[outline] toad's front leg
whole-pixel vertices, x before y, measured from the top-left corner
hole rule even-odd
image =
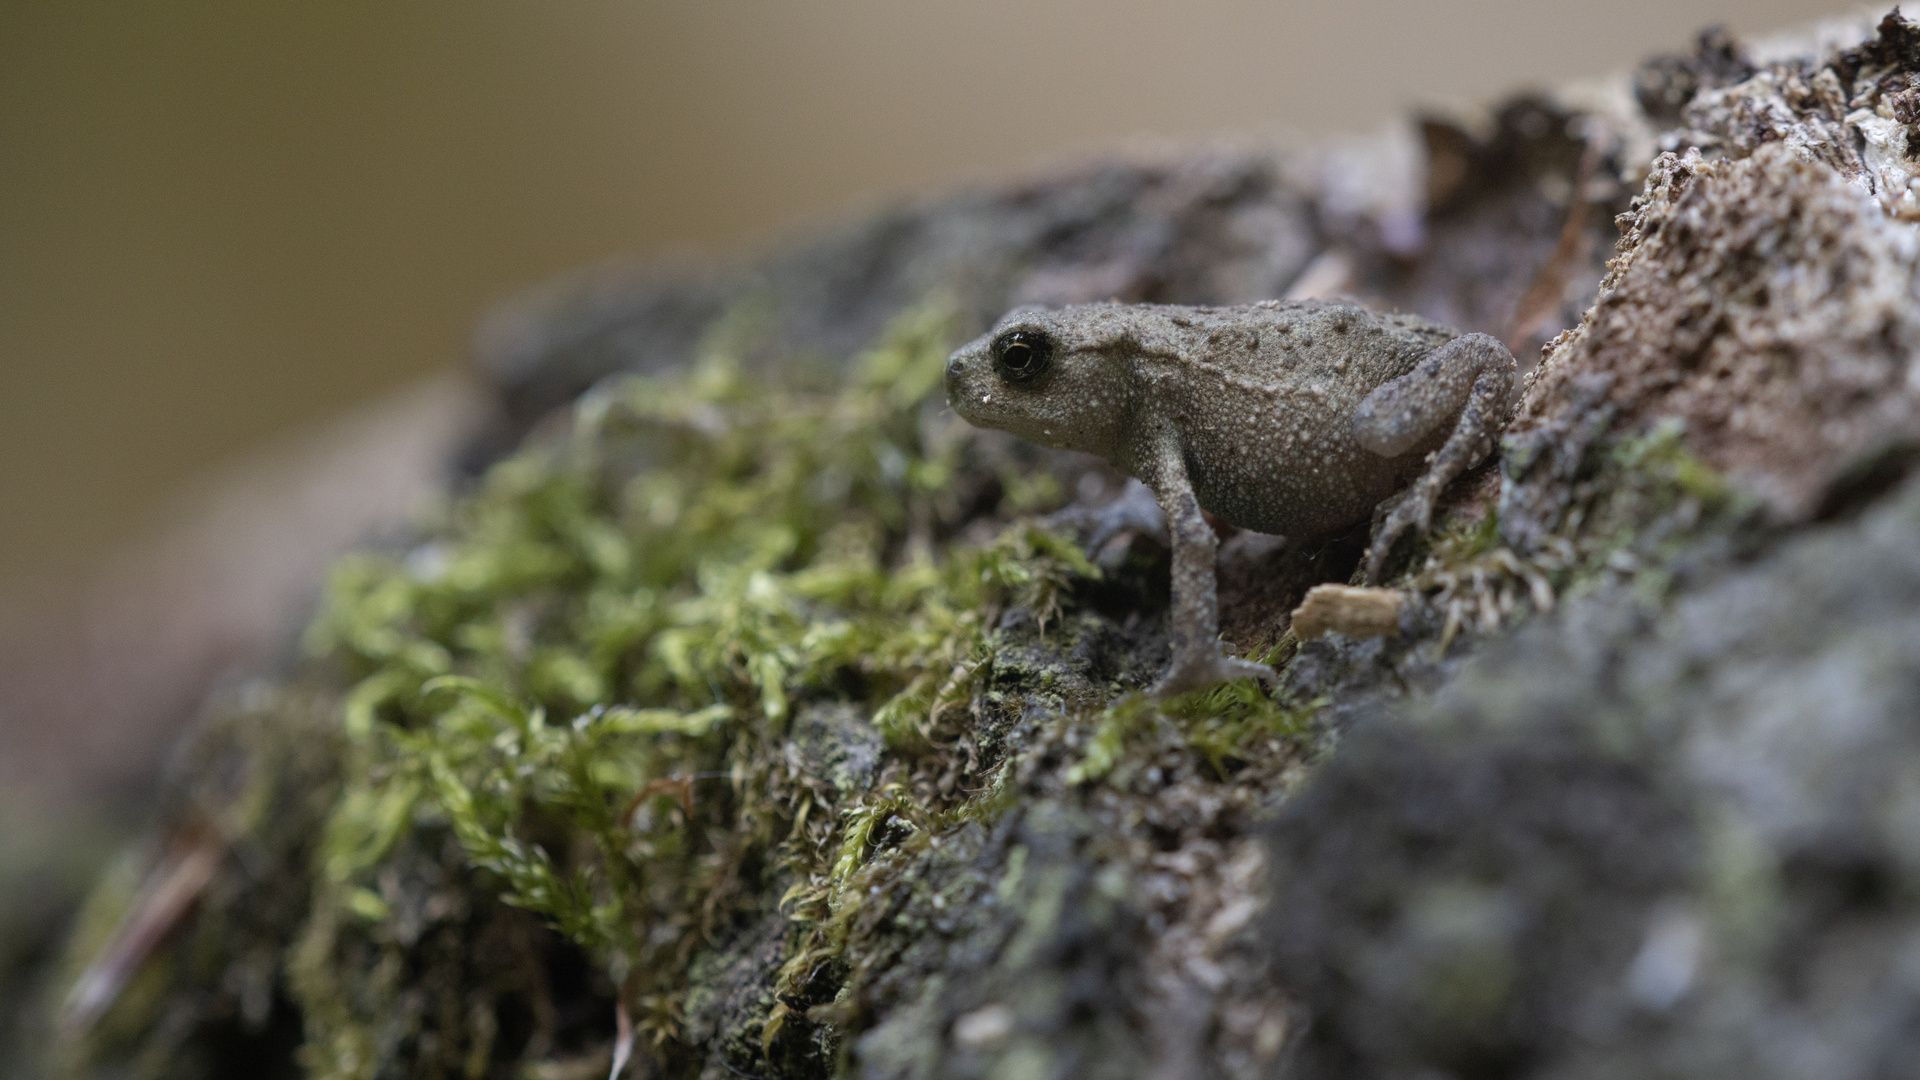
[[[1275,671],[1266,665],[1226,656],[1218,639],[1218,611],[1216,565],[1217,537],[1203,516],[1177,446],[1170,445],[1160,456],[1152,486],[1167,521],[1172,541],[1172,597],[1171,630],[1172,657],[1168,668],[1149,691],[1153,696],[1166,697],[1219,682],[1252,676],[1273,684],[1279,680]]]

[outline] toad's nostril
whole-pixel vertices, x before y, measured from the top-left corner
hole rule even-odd
[[[946,373],[949,378],[959,377],[963,370],[963,364],[958,355],[950,358],[948,365],[946,367]]]

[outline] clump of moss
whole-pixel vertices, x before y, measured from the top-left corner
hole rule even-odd
[[[325,739],[304,739],[329,762],[297,822],[238,829],[235,851],[271,832],[248,887],[202,909],[206,963],[153,969],[202,986],[242,969],[218,947],[222,927],[255,896],[306,896],[305,911],[275,917],[299,931],[241,965],[285,990],[264,1015],[301,1028],[298,1062],[311,1077],[586,1075],[611,1064],[616,1008],[657,1075],[698,1075],[714,1058],[757,1075],[820,1075],[867,1032],[875,1047],[938,1047],[954,1016],[1013,986],[1032,998],[1079,935],[1107,936],[1095,965],[1123,965],[1152,942],[1111,935],[1172,916],[1149,908],[1189,894],[1237,911],[1250,884],[1210,880],[1325,741],[1313,719],[1320,704],[1237,682],[1160,703],[1134,693],[1164,661],[1164,627],[1133,602],[1153,589],[1150,564],[1126,563],[1108,584],[1075,543],[1025,516],[1057,500],[1064,485],[1028,450],[965,426],[936,400],[950,338],[946,313],[931,304],[903,315],[871,350],[844,365],[792,356],[759,368],[752,310],[723,321],[687,369],[603,384],[426,525],[410,548],[356,555],[339,564],[310,636],[303,685],[335,687]],[[1117,984],[1102,1001],[1028,1001],[1054,1032],[1094,1047],[1144,1005]],[[1059,891],[1021,878],[1025,850],[1114,907],[1111,920],[1032,922],[1025,907]],[[984,934],[1033,946],[990,962],[959,944]],[[124,1008],[116,1045],[138,1045],[152,1021]],[[272,757],[278,744],[241,737],[235,746]],[[1166,864],[1168,846],[1214,853]],[[1159,881],[1138,897],[1115,882]]]
[[[1406,587],[1427,597],[1445,615],[1440,636],[1442,649],[1463,629],[1492,633],[1527,611],[1550,612],[1558,598],[1583,595],[1613,577],[1630,577],[1647,600],[1658,601],[1671,588],[1671,562],[1711,530],[1726,530],[1749,520],[1758,505],[1687,448],[1681,421],[1667,419],[1644,432],[1585,443],[1574,476],[1546,477],[1526,448],[1507,447],[1506,487],[1548,480],[1555,485],[1559,511],[1546,528],[1521,528],[1510,538],[1500,516],[1517,500],[1490,501],[1477,517],[1463,517],[1444,524],[1430,540],[1422,563],[1408,575]]]
[[[341,979],[343,933],[397,918],[407,891],[391,873],[396,851],[446,835],[507,904],[539,914],[611,976],[643,1037],[666,1053],[680,1036],[689,968],[700,950],[781,895],[793,939],[758,1040],[771,1053],[814,977],[843,947],[850,909],[845,887],[883,831],[932,833],[996,812],[996,764],[957,750],[956,732],[977,707],[978,674],[993,653],[1002,613],[1056,629],[1075,583],[1099,577],[1075,544],[1034,524],[1007,524],[982,542],[961,542],[960,529],[980,516],[955,495],[955,474],[981,468],[959,423],[930,405],[949,345],[946,315],[930,306],[906,315],[839,380],[803,365],[747,371],[724,331],[687,372],[606,384],[579,403],[565,432],[500,464],[411,551],[352,557],[339,566],[309,645],[351,675],[342,718],[351,745],[346,782],[320,842],[314,911],[291,978],[308,1022],[305,1063],[314,1076],[379,1076],[400,1043],[371,1036],[378,1003]],[[885,750],[852,780],[796,762],[795,715],[827,703],[845,704]],[[1245,739],[1287,729],[1250,699],[1193,728],[1196,748],[1223,765]],[[1008,474],[1002,505],[1045,497],[1045,486]]]
[[[1289,753],[1313,733],[1309,723],[1321,702],[1315,701],[1297,705],[1264,692],[1254,680],[1240,680],[1190,692],[1160,703],[1138,691],[1120,698],[1099,712],[1081,757],[1064,775],[1070,784],[1103,780],[1129,758],[1129,746],[1148,740],[1156,729],[1184,743],[1223,780],[1230,779],[1235,767],[1262,757]]]
[[[1062,484],[938,408],[948,318],[932,305],[900,318],[877,346],[844,366],[791,357],[775,368],[750,368],[752,311],[723,322],[696,363],[676,374],[608,382],[441,515],[409,550],[358,555],[340,564],[308,642],[316,657],[303,677],[340,686],[318,819],[275,850],[306,868],[304,928],[277,961],[304,1033],[299,1060],[313,1077],[579,1075],[608,1067],[616,1002],[660,1075],[696,1075],[712,1057],[760,1075],[818,1075],[859,1035],[873,1054],[937,1054],[955,1018],[1016,994],[1049,1033],[1094,1045],[1142,1005],[1117,990],[1097,1003],[1030,999],[1080,935],[1104,940],[1097,967],[1161,946],[1113,934],[1168,918],[1143,897],[1203,896],[1224,911],[1254,903],[1249,886],[1209,879],[1324,747],[1319,692],[1235,682],[1158,703],[1134,692],[1163,661],[1164,633],[1119,598],[1145,593],[1129,563],[1107,585],[1073,542],[1020,515],[1058,499]],[[1442,528],[1413,584],[1450,613],[1445,639],[1466,623],[1487,631],[1529,598],[1539,608],[1628,552],[1658,557],[1739,502],[1663,428],[1639,439],[1592,444],[1541,544],[1507,539],[1496,510]],[[1066,883],[1119,906],[1093,923],[1032,921],[1024,909]],[[1060,881],[1028,896],[1022,851],[1046,849]],[[1033,949],[994,958],[957,942],[1033,939]],[[1187,848],[1213,853],[1198,861],[1160,857]],[[1139,898],[1114,882],[1153,881]]]

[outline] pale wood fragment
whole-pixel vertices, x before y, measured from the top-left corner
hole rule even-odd
[[[1291,617],[1292,631],[1297,640],[1307,641],[1335,631],[1355,637],[1393,636],[1399,632],[1399,617],[1405,594],[1397,589],[1324,584],[1310,589]]]

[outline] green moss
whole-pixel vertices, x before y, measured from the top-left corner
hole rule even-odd
[[[769,883],[782,884],[795,939],[761,1041],[772,1048],[804,983],[843,946],[851,908],[845,890],[881,831],[930,834],[1001,806],[990,784],[932,790],[926,778],[952,765],[938,750],[972,703],[998,613],[1019,607],[1042,626],[1057,624],[1073,582],[1098,576],[1075,545],[1032,524],[1008,526],[984,544],[955,541],[966,514],[950,490],[969,453],[969,436],[932,404],[949,346],[948,317],[932,305],[906,315],[834,385],[741,366],[751,320],[729,320],[687,372],[607,384],[578,405],[567,433],[502,462],[409,553],[359,555],[340,564],[308,645],[355,678],[342,708],[352,761],[317,855],[317,907],[293,967],[308,1026],[307,1065],[316,1076],[377,1076],[393,1046],[371,1037],[364,985],[349,993],[338,973],[344,929],[395,918],[380,876],[409,838],[445,833],[506,903],[539,914],[615,977],[643,1032],[656,1043],[676,1038],[691,957],[756,905]],[[884,769],[851,789],[790,766],[789,725],[812,701],[852,703],[889,748]],[[1051,477],[1004,475],[1005,509],[1027,510],[1059,496]]]
[[[1554,504],[1564,510],[1552,529],[1526,543],[1509,545],[1502,534],[1499,505],[1489,505],[1480,516],[1444,522],[1431,538],[1421,566],[1407,576],[1405,587],[1422,594],[1446,615],[1439,641],[1443,650],[1463,628],[1491,633],[1530,611],[1548,611],[1561,599],[1580,596],[1622,576],[1629,577],[1645,600],[1657,604],[1671,591],[1674,560],[1708,534],[1733,530],[1750,520],[1757,504],[1685,447],[1683,423],[1668,419],[1641,434],[1603,440],[1590,447],[1578,476],[1556,483]],[[1526,475],[1537,447],[1509,446],[1505,463],[1508,475]]]
[[[1024,516],[1059,499],[1061,484],[943,410],[937,398],[950,337],[945,311],[931,304],[903,316],[872,350],[842,366],[791,358],[751,371],[739,358],[761,351],[752,310],[724,320],[694,363],[677,374],[609,382],[440,512],[409,550],[362,553],[340,562],[309,635],[304,684],[331,688],[300,707],[327,727],[234,746],[248,766],[307,753],[324,758],[299,812],[236,812],[230,832],[274,890],[301,898],[259,969],[288,989],[305,1032],[298,1060],[311,1077],[552,1075],[605,1065],[605,1026],[563,1034],[554,998],[588,999],[607,1026],[617,997],[658,1075],[697,1074],[714,1054],[760,1075],[816,1074],[889,1002],[954,986],[939,1010],[959,1009],[979,978],[1036,988],[1059,938],[1132,923],[1126,883],[1155,848],[1131,839],[1168,783],[1214,789],[1198,803],[1236,829],[1295,776],[1317,703],[1289,703],[1242,682],[1159,703],[1124,695],[1151,667],[1155,638],[1098,607],[1097,571],[1076,544]],[[253,893],[202,905],[204,964],[150,963],[151,993],[123,1009],[137,1045],[176,982],[220,980],[222,925]],[[942,983],[944,941],[962,915],[1037,953]],[[592,977],[557,990],[548,976],[558,949],[585,960]],[[1101,846],[1098,875],[1065,854],[1085,841]],[[1152,826],[1162,835],[1217,827],[1179,816]],[[1044,917],[1070,876],[1072,917]],[[262,732],[288,704],[262,698]],[[928,1045],[948,1023],[929,1011]]]
[[[1220,684],[1159,702],[1139,691],[1122,697],[1099,711],[1080,760],[1068,769],[1065,779],[1075,785],[1103,780],[1131,756],[1128,749],[1147,740],[1158,729],[1163,729],[1205,761],[1219,779],[1229,779],[1234,768],[1254,759],[1293,751],[1310,733],[1311,717],[1324,702],[1318,700],[1295,706],[1266,692],[1251,679]]]
[[[1721,474],[1686,447],[1684,423],[1670,417],[1643,433],[1611,441],[1594,452],[1599,461],[1594,475],[1579,486],[1580,510],[1568,523],[1576,556],[1561,574],[1563,592],[1580,596],[1613,577],[1628,576],[1644,599],[1657,603],[1671,591],[1673,561],[1709,533],[1736,529],[1751,521],[1760,504],[1755,498],[1734,488]]]
[[[288,736],[326,758],[295,836],[236,795],[230,831],[244,845],[273,832],[275,853],[306,866],[304,928],[277,960],[305,1027],[300,1063],[316,1078],[538,1074],[593,1066],[605,1042],[559,1046],[551,992],[540,974],[556,931],[591,963],[594,995],[618,996],[662,1075],[698,1073],[711,1053],[766,1076],[820,1070],[865,1023],[900,1053],[935,1053],[952,1018],[993,995],[1041,994],[1063,940],[1111,937],[1106,964],[1134,949],[1115,927],[1137,925],[1129,885],[1165,836],[1231,834],[1288,788],[1318,745],[1317,701],[1290,700],[1245,680],[1158,702],[1134,692],[1152,645],[1089,602],[1098,573],[1074,543],[1021,516],[1060,497],[1051,473],[1009,466],[935,401],[949,339],[946,315],[931,305],[904,316],[874,349],[841,368],[798,362],[750,372],[738,358],[755,349],[751,311],[724,321],[693,366],[675,375],[610,382],[578,404],[563,426],[495,468],[406,551],[361,554],[341,562],[308,639],[315,671],[340,678],[325,737]],[[1551,594],[1625,546],[1638,551],[1738,502],[1663,429],[1605,452],[1561,535],[1573,556],[1554,566],[1503,547],[1494,512],[1437,534],[1419,587],[1481,611],[1491,585]],[[141,1035],[182,973],[218,967],[155,958],[99,1035],[155,1060],[166,1047]],[[991,934],[1007,948],[951,967],[941,942]],[[1063,999],[1022,1008],[1066,1029],[1079,1022]],[[1211,817],[1163,811],[1169,786],[1188,790]],[[529,1012],[534,1032],[506,1039],[500,1015]]]

